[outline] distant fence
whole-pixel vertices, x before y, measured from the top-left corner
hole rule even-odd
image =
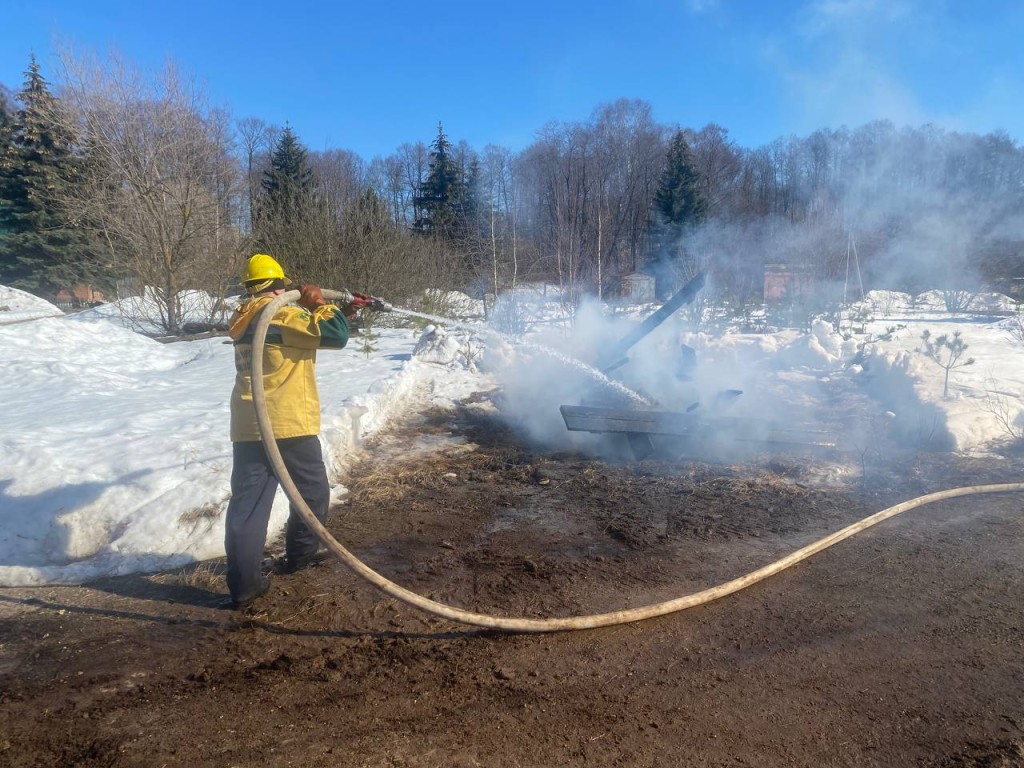
[[[78,299],[54,299],[52,298],[47,300],[56,307],[66,313],[84,310],[101,305],[103,302],[93,301],[89,301]]]

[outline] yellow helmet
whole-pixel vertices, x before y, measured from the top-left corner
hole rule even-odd
[[[243,278],[243,282],[271,280],[276,279],[287,280],[282,267],[272,256],[265,254],[255,254],[248,261]]]

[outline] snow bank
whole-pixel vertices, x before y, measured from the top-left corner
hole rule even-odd
[[[1014,300],[1004,294],[991,292],[985,292],[974,295],[968,307],[971,311],[1007,313],[1015,311],[1017,304]]]
[[[910,294],[902,292],[876,289],[868,292],[865,296],[863,301],[855,303],[854,307],[863,306],[869,309],[873,314],[886,315],[896,312],[904,312],[911,309],[914,305],[914,299]]]
[[[835,332],[831,323],[821,319],[817,319],[812,322],[811,333],[801,334],[796,338],[781,346],[775,354],[773,360],[773,365],[776,369],[793,368],[821,371],[831,371],[852,359],[856,351],[856,342],[844,339]]]
[[[18,289],[0,285],[0,325],[12,324],[41,318],[63,316],[63,312],[57,307],[45,300]]]
[[[0,585],[77,583],[101,576],[162,569],[223,555],[223,515],[229,495],[231,448],[227,433],[229,400],[234,374],[232,346],[221,338],[165,345],[106,322],[50,319],[0,328],[0,349],[12,374],[0,380],[0,395],[9,406],[0,413]],[[406,331],[380,332],[379,353],[367,360],[353,351],[323,351],[318,357],[325,460],[335,481],[351,460],[359,439],[385,422],[391,413],[405,405],[419,382],[427,381],[431,368],[410,360],[414,338]],[[279,493],[272,514],[271,533],[281,530],[288,513],[288,501]]]
[[[954,302],[963,304],[962,311],[969,312],[996,312],[1005,313],[1014,311],[1015,303],[1011,298],[1000,293],[986,292],[973,292],[963,291],[954,293]],[[916,308],[939,312],[947,312],[946,292],[938,290],[931,290],[920,294],[915,297],[914,304]]]
[[[1024,419],[1024,341],[1007,326],[1015,319],[1001,320],[929,310],[918,310],[901,318],[897,332],[885,333],[887,322],[868,323],[868,333],[879,341],[865,345],[863,380],[870,394],[895,413],[898,432],[911,445],[933,450],[955,450],[969,452],[984,452],[1003,442],[1019,439],[1024,433],[1019,425]],[[947,392],[944,385],[945,369],[922,353],[922,334],[926,329],[934,338],[959,332],[967,347],[964,362],[968,356],[976,360],[972,365],[959,366],[950,371]]]
[[[464,331],[449,331],[442,327],[430,325],[423,330],[413,352],[414,357],[421,362],[430,363],[476,372],[478,360],[482,357],[486,345],[482,336]]]
[[[928,373],[923,359],[910,352],[876,347],[870,350],[855,372],[859,381],[870,395],[891,413],[893,435],[906,444],[932,450],[953,450],[957,444],[956,436],[950,431],[946,414],[941,405],[933,401],[920,385],[923,377]]]
[[[159,337],[165,333],[165,326],[163,309],[152,289],[147,287],[142,296],[128,297],[70,315],[68,319],[90,321],[103,320],[137,332]],[[202,291],[186,290],[178,294],[180,312],[179,325],[183,327],[189,324],[209,325],[226,327],[230,321],[232,311],[238,302],[237,296],[221,299]]]

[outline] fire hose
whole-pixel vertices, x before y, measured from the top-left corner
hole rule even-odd
[[[968,486],[931,493],[889,507],[805,546],[776,561],[744,575],[712,587],[677,598],[645,606],[598,614],[543,619],[494,616],[465,610],[421,596],[388,579],[365,564],[342,545],[313,513],[302,497],[289,474],[277,446],[266,403],[263,379],[263,353],[267,330],[273,317],[280,307],[299,298],[301,292],[293,290],[276,297],[263,310],[254,329],[252,364],[252,390],[257,419],[263,444],[286,496],[304,521],[329,551],[347,567],[389,596],[420,610],[455,622],[509,632],[536,633],[587,629],[635,622],[684,610],[727,596],[772,576],[866,529],[906,511],[938,501],[979,494],[1016,492],[1024,491],[1024,483],[1014,483]],[[351,302],[352,296],[346,291],[323,290],[323,297],[343,303]]]

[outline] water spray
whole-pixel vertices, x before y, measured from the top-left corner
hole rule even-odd
[[[492,616],[465,610],[429,599],[413,592],[379,574],[349,552],[313,514],[299,492],[285,466],[276,442],[266,403],[263,381],[263,355],[266,333],[272,319],[280,307],[299,298],[301,292],[293,290],[276,297],[262,311],[254,330],[252,362],[252,380],[253,400],[262,442],[280,483],[293,507],[326,548],[346,566],[368,582],[395,599],[426,612],[455,622],[509,632],[532,633],[588,629],[634,622],[676,612],[703,604],[736,592],[782,571],[837,543],[898,514],[933,502],[971,495],[1024,491],[1024,483],[971,486],[940,491],[897,504],[846,527],[757,570],[710,588],[674,599],[646,606],[599,614],[543,619]],[[323,290],[324,297],[349,303],[352,297],[348,292]]]
[[[457,321],[412,310],[391,306],[390,310],[397,313],[428,320],[440,324],[446,324],[471,332],[498,338],[508,343],[515,348],[535,352],[553,358],[593,379],[603,386],[624,396],[628,399],[642,406],[649,406],[653,403],[647,398],[618,381],[612,379],[599,369],[580,360],[564,354],[547,346],[531,342],[524,342],[509,335],[485,326]]]

